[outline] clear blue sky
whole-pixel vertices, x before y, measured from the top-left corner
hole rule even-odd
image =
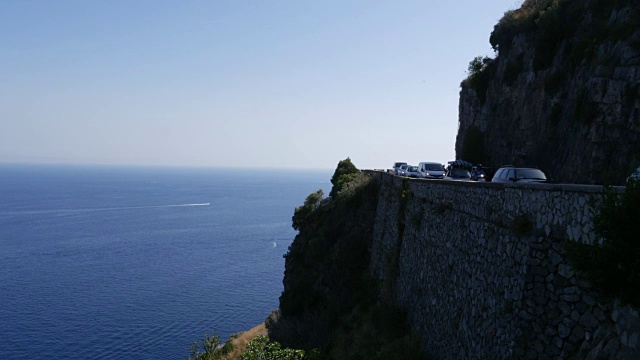
[[[477,55],[493,55],[488,41],[491,30],[506,10],[517,7],[515,0],[409,1],[301,1],[269,0],[189,1],[131,0],[125,1],[1,0],[0,11],[0,162],[133,164],[160,165],[315,168],[334,168],[338,161],[349,156],[359,168],[389,168],[394,161],[452,161],[458,122],[459,83],[465,78],[468,62]]]

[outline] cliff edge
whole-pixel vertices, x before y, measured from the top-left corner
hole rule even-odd
[[[459,110],[459,130],[456,141],[457,158],[497,167],[507,164],[541,167],[555,182],[595,184],[622,184],[640,159],[640,3],[636,0],[526,0],[519,9],[508,11],[494,28],[489,41],[496,53],[495,58],[478,58],[469,66],[470,76],[461,83]]]

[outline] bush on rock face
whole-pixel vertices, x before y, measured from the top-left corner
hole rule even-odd
[[[331,179],[331,183],[334,184],[330,193],[330,197],[335,197],[345,185],[347,183],[354,179],[356,175],[360,172],[351,161],[350,158],[348,158],[339,162],[335,171]]]
[[[264,335],[260,335],[250,342],[246,351],[241,356],[241,360],[296,360],[315,359],[314,355],[315,351],[310,351],[310,354],[305,354],[304,350],[284,348],[277,342],[269,341],[268,337]]]
[[[311,213],[313,213],[320,205],[324,195],[323,191],[320,189],[308,195],[303,205],[298,207],[294,210],[294,214],[292,218],[292,226],[295,230],[299,230],[300,226],[306,221],[307,221]]]

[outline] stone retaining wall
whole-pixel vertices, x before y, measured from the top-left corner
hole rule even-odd
[[[602,187],[577,185],[504,184],[408,179],[377,171],[365,171],[380,182],[381,186],[372,243],[371,273],[382,282],[381,295],[407,310],[409,322],[429,353],[440,359],[556,359],[577,358],[640,359],[638,339],[640,324],[636,310],[616,304],[600,304],[586,291],[587,283],[567,262],[563,243],[567,241],[597,242],[592,230],[592,207],[598,207],[603,197]]]

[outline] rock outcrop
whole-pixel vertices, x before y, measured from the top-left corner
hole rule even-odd
[[[459,130],[456,143],[456,157],[497,167],[506,164],[541,167],[555,182],[594,184],[622,184],[640,160],[640,3],[636,0],[526,0],[520,9],[508,11],[495,27],[490,40],[497,54],[495,59],[486,59],[461,85],[459,109]]]

